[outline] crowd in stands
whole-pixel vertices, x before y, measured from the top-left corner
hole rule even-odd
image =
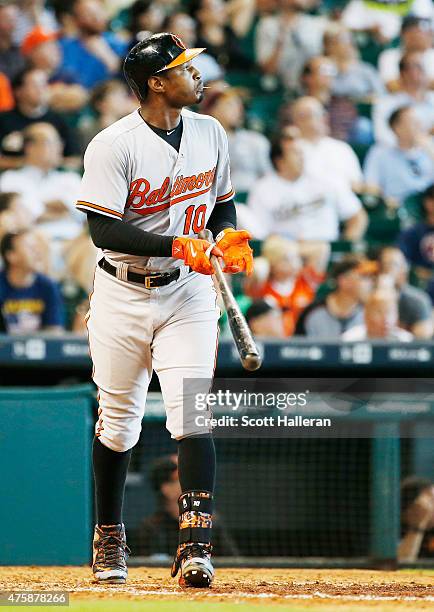
[[[96,0],[0,0],[0,331],[8,333],[85,333],[84,316],[87,310],[97,252],[88,235],[85,216],[75,208],[86,145],[100,131],[139,106],[123,80],[122,65],[126,53],[137,42],[158,31],[172,31],[188,45],[207,49],[194,60],[207,86],[205,98],[195,110],[216,117],[227,131],[239,227],[250,230],[255,254],[254,271],[250,277],[230,279],[253,332],[259,337],[286,338],[292,336],[349,341],[384,339],[406,342],[434,338],[434,6],[430,0],[413,0],[405,3],[355,0]]]

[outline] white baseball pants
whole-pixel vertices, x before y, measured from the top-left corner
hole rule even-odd
[[[216,359],[219,310],[211,277],[195,273],[187,274],[187,269],[182,268],[180,279],[164,287],[146,289],[140,285],[117,279],[97,266],[87,323],[91,356],[93,361],[93,379],[99,390],[99,419],[95,427],[95,434],[106,447],[119,452],[132,448],[139,439],[147,392],[153,369],[158,375],[166,412],[166,426],[173,438],[178,439],[203,432],[203,428],[197,427],[195,414],[183,414],[183,378],[212,378]]]

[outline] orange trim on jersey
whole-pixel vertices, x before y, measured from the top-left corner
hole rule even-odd
[[[222,200],[226,199],[235,195],[235,193],[233,189],[231,189],[227,194],[217,197],[216,200],[218,202]]]
[[[213,185],[210,185],[209,187],[203,190],[181,196],[158,206],[146,209],[147,208],[137,209],[129,209],[138,214],[144,216],[155,212],[159,212],[168,208],[182,201],[193,198],[197,196],[202,195],[210,191]]]
[[[171,206],[185,200],[190,199],[197,196],[202,195],[210,191],[212,187],[212,183],[209,187],[203,190],[184,195],[174,199],[175,200],[171,200],[170,204]]]
[[[120,218],[123,218],[123,213],[106,208],[86,201],[77,201],[76,206],[81,206],[93,209],[112,214]]]

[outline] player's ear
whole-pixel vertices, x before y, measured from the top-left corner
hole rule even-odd
[[[158,76],[151,76],[148,80],[148,86],[150,90],[156,93],[160,93],[164,92],[165,88],[164,80]]]

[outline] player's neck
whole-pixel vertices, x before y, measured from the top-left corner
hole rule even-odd
[[[182,109],[177,109],[164,107],[155,103],[150,102],[145,105],[141,105],[139,112],[143,120],[158,128],[165,130],[172,130],[178,126]]]

